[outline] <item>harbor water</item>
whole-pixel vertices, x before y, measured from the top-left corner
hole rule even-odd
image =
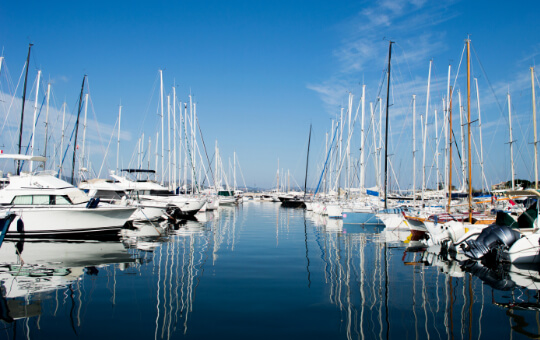
[[[346,224],[298,209],[283,208],[280,204],[251,201],[235,207],[220,207],[218,211],[198,215],[199,221],[188,221],[175,225],[141,225],[132,230],[123,230],[121,240],[103,241],[6,240],[0,249],[0,277],[2,298],[0,302],[0,339],[109,339],[127,338],[148,339],[501,339],[538,338],[540,334],[540,307],[537,288],[540,278],[539,269],[502,266],[495,269],[473,267],[430,253],[411,238],[408,230],[386,230],[378,224]]]

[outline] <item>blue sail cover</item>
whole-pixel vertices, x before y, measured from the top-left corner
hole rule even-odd
[[[366,190],[367,195],[374,196],[378,197],[379,196],[379,192],[370,190]]]

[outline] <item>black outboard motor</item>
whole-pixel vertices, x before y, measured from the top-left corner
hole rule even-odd
[[[466,271],[471,273],[490,286],[495,289],[504,291],[508,291],[513,289],[517,286],[515,282],[510,279],[507,271],[502,268],[492,269],[483,265],[480,262],[469,260],[461,263],[462,269]]]
[[[472,259],[479,260],[483,258],[489,252],[502,246],[508,248],[521,237],[520,233],[506,226],[492,225],[485,228],[475,240],[466,240],[461,246],[466,256]]]

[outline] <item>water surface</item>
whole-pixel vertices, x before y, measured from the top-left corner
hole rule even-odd
[[[247,202],[238,207],[221,207],[218,212],[202,214],[199,222],[190,221],[173,227],[164,236],[155,236],[162,226],[145,225],[140,231],[125,231],[122,240],[113,242],[5,241],[0,250],[0,274],[2,298],[0,302],[0,339],[96,338],[187,339],[219,338],[224,339],[388,339],[459,339],[534,338],[540,334],[537,284],[540,276],[536,268],[499,268],[495,271],[484,268],[467,268],[440,255],[427,252],[415,242],[408,239],[409,232],[402,230],[386,231],[378,225],[343,225],[341,221],[325,219],[300,209],[282,209],[278,203]]]

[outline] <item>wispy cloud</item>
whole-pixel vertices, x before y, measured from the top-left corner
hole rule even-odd
[[[435,54],[446,50],[444,31],[435,32],[432,28],[458,15],[447,9],[454,1],[446,1],[442,3],[434,3],[421,0],[386,0],[377,2],[362,9],[350,19],[342,23],[338,28],[342,35],[341,44],[332,52],[338,64],[336,70],[330,79],[320,84],[310,84],[306,87],[317,92],[328,110],[332,110],[331,105],[341,102],[346,92],[341,89],[351,89],[354,83],[358,81],[358,72],[368,76],[372,87],[378,79],[376,70],[384,69],[388,49],[381,42],[383,38],[396,40],[396,52],[405,65],[410,69],[428,60]]]

